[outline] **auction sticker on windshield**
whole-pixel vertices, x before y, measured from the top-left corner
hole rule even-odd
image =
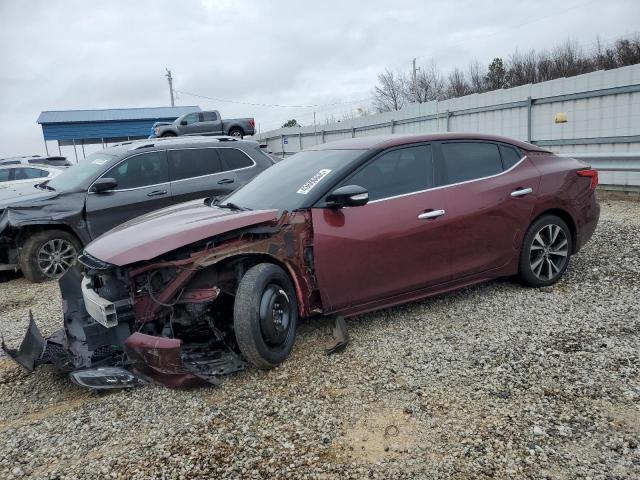
[[[309,193],[318,183],[332,171],[331,169],[321,169],[308,180],[298,189],[296,193],[305,195]]]

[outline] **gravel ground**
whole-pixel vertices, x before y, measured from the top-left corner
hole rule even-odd
[[[275,371],[249,371],[229,377],[222,386],[180,392],[154,386],[99,395],[80,389],[46,365],[28,376],[5,358],[0,358],[0,478],[386,478],[496,478],[612,479],[640,477],[640,203],[605,202],[597,235],[573,261],[564,280],[552,288],[529,290],[509,281],[496,281],[428,300],[348,320],[352,343],[344,353],[327,358],[322,350],[330,339],[328,320],[302,324],[292,358]],[[60,305],[56,283],[31,285],[19,278],[0,285],[0,326],[8,343],[16,345],[24,330],[26,311],[31,308],[45,333],[58,327]]]

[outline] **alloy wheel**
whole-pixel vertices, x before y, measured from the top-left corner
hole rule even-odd
[[[73,244],[65,239],[54,238],[43,244],[38,251],[37,256],[38,267],[44,275],[50,278],[58,278],[64,274],[75,262],[77,253]]]
[[[530,267],[533,274],[539,279],[545,281],[549,281],[561,274],[568,260],[568,240],[564,231],[559,225],[553,224],[547,224],[540,229],[533,238],[530,248]]]

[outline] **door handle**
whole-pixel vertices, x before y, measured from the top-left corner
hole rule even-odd
[[[441,216],[445,214],[445,210],[432,210],[420,214],[418,215],[418,219],[425,220],[434,219]]]
[[[148,197],[161,196],[166,194],[168,192],[165,190],[156,190],[147,194]]]
[[[234,179],[225,178],[225,179],[220,180],[216,183],[221,184],[227,184],[234,183]]]
[[[532,188],[528,187],[529,188],[520,188],[516,190],[512,191],[510,195],[513,197],[521,197],[529,194],[533,192]]]

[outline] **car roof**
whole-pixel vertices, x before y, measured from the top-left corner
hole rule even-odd
[[[245,146],[258,146],[257,142],[254,141],[240,140],[235,137],[227,136],[181,136],[179,137],[165,137],[130,141],[124,142],[114,145],[102,150],[102,153],[120,157],[135,151],[152,151],[175,147],[185,148],[227,145],[240,147]]]
[[[525,150],[551,153],[547,150],[532,144],[505,137],[492,135],[472,133],[433,133],[431,134],[396,134],[369,136],[359,137],[340,140],[317,145],[309,148],[308,150],[322,150],[343,149],[348,150],[352,149],[356,150],[363,149],[380,150],[388,148],[407,144],[431,141],[446,140],[480,140],[498,142],[512,145]]]
[[[17,164],[0,164],[0,169],[21,168],[35,168],[47,170],[53,170],[61,172],[67,170],[62,167],[43,164],[32,163],[28,164],[22,163]]]
[[[26,155],[24,156],[18,156],[12,157],[0,158],[0,165],[4,165],[11,164],[15,165],[18,164],[33,164],[37,162],[43,162],[40,164],[50,166],[47,162],[52,161],[65,161],[66,157],[62,156],[52,155],[45,156],[35,155]]]

